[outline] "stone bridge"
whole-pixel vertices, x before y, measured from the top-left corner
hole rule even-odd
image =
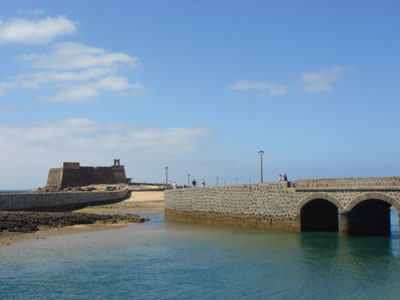
[[[338,231],[342,236],[351,235],[390,235],[390,209],[400,210],[400,177],[375,177],[369,178],[304,179],[293,182],[284,182],[232,185],[228,186],[189,188],[165,191],[165,217],[169,219],[197,222],[290,231]]]

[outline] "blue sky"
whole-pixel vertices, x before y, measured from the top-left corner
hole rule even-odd
[[[164,181],[164,166],[169,166],[170,179],[182,184],[186,182],[187,174],[210,185],[219,177],[220,183],[233,184],[236,178],[242,183],[259,181],[259,163],[258,150],[264,150],[264,181],[276,181],[279,173],[286,172],[290,180],[306,178],[381,176],[399,176],[399,146],[400,44],[398,36],[400,25],[400,2],[396,1],[64,1],[2,1],[0,15],[0,189],[32,188],[45,185],[49,168],[61,166],[63,161],[80,161],[82,165],[111,165],[113,158],[120,158],[129,176],[136,181]]]

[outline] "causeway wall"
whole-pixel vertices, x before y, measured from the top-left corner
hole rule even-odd
[[[60,192],[38,193],[0,193],[0,210],[6,210],[10,211],[21,210],[55,210],[64,208],[81,207],[91,204],[98,204],[111,202],[123,199],[128,196],[129,190],[127,186],[125,189],[114,191],[101,191],[79,192]]]
[[[282,182],[232,185],[228,186],[189,188],[165,191],[165,215],[167,219],[214,224],[232,225],[237,226],[289,231],[301,231],[301,209],[307,204],[314,200],[323,199],[335,205],[339,214],[340,230],[347,231],[346,217],[354,207],[364,201],[372,199],[381,200],[400,210],[400,177],[374,177],[372,178],[345,178],[323,179],[306,179],[293,182]]]

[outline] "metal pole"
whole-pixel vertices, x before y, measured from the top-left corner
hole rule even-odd
[[[165,167],[166,175],[166,188],[168,188],[168,167]]]
[[[238,178],[236,178],[236,184],[238,184]]]
[[[218,175],[216,178],[216,185],[218,188]]]
[[[186,175],[188,176],[188,187],[190,187],[190,174]]]
[[[258,151],[258,153],[260,157],[260,167],[261,175],[260,182],[263,183],[263,168],[262,161],[262,157],[264,153],[264,152],[265,151],[262,150]]]

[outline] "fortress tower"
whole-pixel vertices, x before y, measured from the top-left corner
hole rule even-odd
[[[80,162],[64,162],[62,168],[50,168],[46,188],[53,191],[58,191],[66,187],[76,187],[85,186],[93,184],[108,184],[127,183],[127,181],[124,166],[120,164],[120,159],[114,159],[114,165],[109,167],[105,166],[100,167],[86,166],[80,166]]]

